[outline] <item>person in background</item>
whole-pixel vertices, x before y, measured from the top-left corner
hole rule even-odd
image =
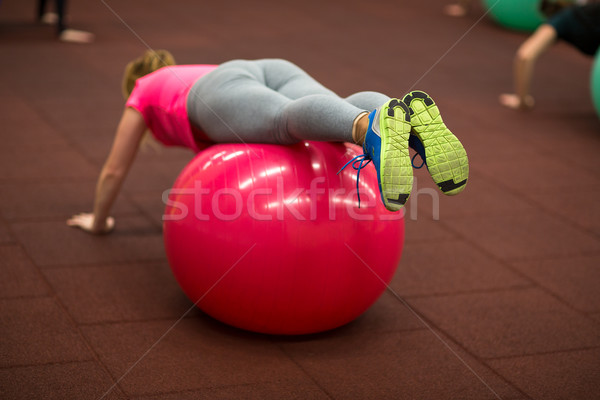
[[[67,0],[54,0],[55,7],[54,12],[50,11],[47,11],[47,0],[38,0],[37,18],[41,22],[50,25],[56,25],[58,38],[63,42],[80,43],[90,43],[94,41],[95,37],[93,33],[69,28],[66,25],[65,17]]]
[[[584,54],[591,56],[595,55],[600,45],[600,2],[589,2],[583,5],[561,0],[552,1],[544,0],[541,4],[541,10],[548,18],[547,22],[539,26],[536,30],[517,50],[514,60],[514,93],[505,93],[500,95],[499,102],[509,108],[523,110],[531,109],[535,103],[534,99],[530,92],[531,83],[533,78],[535,64],[540,57],[559,40],[563,40],[576,48]]]

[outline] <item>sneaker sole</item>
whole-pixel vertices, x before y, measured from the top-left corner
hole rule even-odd
[[[434,181],[445,195],[456,195],[465,189],[469,173],[469,169],[467,153],[457,137],[444,124],[438,108],[432,98],[424,92],[418,91],[412,91],[403,98],[403,102],[409,107],[412,124],[413,132],[422,142],[425,150],[426,162],[429,171]]]
[[[407,201],[413,186],[413,180],[412,167],[408,147],[408,141],[411,129],[409,109],[402,101],[393,98],[382,108],[379,117],[379,127],[381,137],[380,174],[381,189],[386,208],[391,211],[399,211]]]

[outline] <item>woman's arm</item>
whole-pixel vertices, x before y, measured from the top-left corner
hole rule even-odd
[[[84,213],[76,215],[67,221],[67,225],[78,227],[88,232],[97,234],[110,232],[114,226],[114,219],[109,217],[109,213],[128,171],[134,160],[140,143],[144,133],[147,128],[141,114],[133,108],[126,108],[119,123],[111,151],[101,171],[96,188],[95,203],[93,213]]]
[[[556,30],[550,24],[543,24],[519,47],[514,60],[514,74],[515,94],[502,94],[500,97],[501,104],[510,108],[517,109],[527,109],[533,107],[534,103],[534,99],[530,94],[530,89],[535,63],[540,56],[550,47],[554,44],[557,38]]]

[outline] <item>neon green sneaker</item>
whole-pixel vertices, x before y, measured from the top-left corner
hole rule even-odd
[[[376,170],[381,198],[386,208],[390,211],[399,211],[407,201],[412,189],[413,181],[412,167],[408,147],[408,142],[411,130],[410,118],[408,108],[401,100],[392,99],[369,114],[369,123],[363,146],[363,154],[355,157],[345,164],[338,173],[351,164],[353,168],[357,170],[357,186],[359,206],[360,206],[360,193],[358,189],[358,181],[360,174],[360,170],[372,161]]]
[[[469,169],[467,153],[457,137],[447,128],[443,121],[438,108],[432,98],[427,94],[421,91],[412,91],[403,98],[403,102],[409,107],[412,127],[411,136],[409,142],[411,147],[416,150],[423,160],[435,182],[445,195],[456,195],[465,189],[469,173]]]

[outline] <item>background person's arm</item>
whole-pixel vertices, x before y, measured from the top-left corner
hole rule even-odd
[[[110,153],[102,169],[97,183],[94,208],[93,213],[82,213],[74,216],[67,221],[67,225],[78,227],[90,233],[98,234],[110,232],[114,227],[114,219],[109,216],[110,210],[118,194],[128,172],[134,160],[142,138],[147,128],[141,114],[132,108],[126,108],[120,121]]]
[[[535,64],[539,57],[550,47],[554,44],[557,38],[556,30],[550,24],[543,24],[521,45],[517,51],[514,61],[514,77],[515,93],[511,94],[504,94],[500,95],[500,103],[505,106],[515,109],[527,109],[532,108],[534,104],[534,100],[530,93],[530,88]]]

